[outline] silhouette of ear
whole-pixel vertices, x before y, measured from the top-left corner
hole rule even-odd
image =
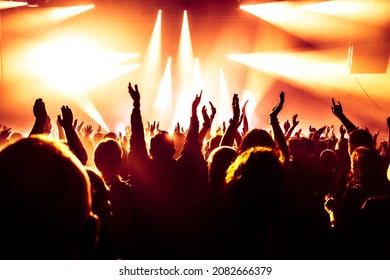
[[[88,259],[96,246],[98,241],[98,236],[100,225],[99,219],[97,215],[91,214],[87,220],[83,228],[80,240],[80,254],[81,258],[85,259],[86,258]]]

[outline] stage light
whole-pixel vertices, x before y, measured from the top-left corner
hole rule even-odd
[[[224,73],[223,69],[221,68],[220,67],[219,74],[219,95],[217,109],[218,107],[218,113],[215,118],[215,122],[218,126],[221,125],[225,121],[227,125],[229,121],[229,120],[232,116],[233,112],[232,113],[232,108],[231,106],[233,93],[230,93],[229,90]]]
[[[193,68],[194,61],[191,38],[187,14],[187,11],[184,11],[181,31],[179,44],[178,48],[177,63],[176,67],[177,69],[177,73],[181,73],[180,74],[177,79],[178,87],[178,95],[176,105],[176,110],[173,118],[176,122],[179,121],[184,127],[188,127],[190,118],[190,114],[188,110],[190,107],[193,100],[195,94],[199,94],[199,92],[193,92],[194,73],[193,72],[194,66]]]
[[[171,128],[175,125],[172,126],[172,116],[166,112],[172,112],[172,88],[171,61],[171,57],[169,57],[165,70],[158,89],[156,99],[155,98],[154,111],[152,112],[156,112],[156,115],[151,117],[160,122],[160,127]]]
[[[144,98],[144,104],[145,108],[148,108],[153,105],[154,96],[158,89],[156,83],[152,83],[149,81],[157,81],[161,78],[162,66],[162,23],[162,12],[163,11],[159,10],[156,18],[154,26],[144,58],[142,64],[141,73],[141,79],[139,83],[143,86],[142,87],[143,91],[146,96],[152,96],[149,98]]]
[[[0,1],[0,10],[12,8],[24,6],[27,6],[27,2],[11,1]]]

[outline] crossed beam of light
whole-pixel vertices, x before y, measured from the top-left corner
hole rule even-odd
[[[177,61],[177,73],[179,73],[178,90],[178,99],[176,104],[176,110],[173,119],[175,123],[179,121],[182,126],[188,127],[190,119],[189,109],[195,96],[195,94],[199,94],[199,92],[194,93],[193,90],[193,69],[194,59],[188,19],[187,15],[187,11],[184,11],[180,38],[178,50]]]
[[[63,21],[87,11],[95,7],[92,3],[91,5],[86,5],[63,7],[54,7],[46,8],[32,9],[20,10],[19,12],[9,16],[9,20],[3,28],[6,31],[10,31],[17,32],[19,31],[26,32],[26,30],[35,30],[46,27],[50,24],[55,24]]]
[[[154,116],[153,119],[158,119],[162,128],[169,127],[173,130],[174,125],[171,124],[172,120],[171,115],[166,113],[172,111],[172,88],[171,61],[171,57],[169,57],[165,70],[158,89],[153,112],[157,112],[157,116]]]
[[[346,59],[340,59],[340,56],[336,50],[328,50],[327,52],[323,51],[291,52],[270,52],[247,54],[228,55],[227,57],[232,60],[273,76],[284,79],[288,82],[297,86],[313,90],[319,94],[325,94],[330,91],[336,91],[360,94],[361,90],[357,84],[355,78],[349,74],[347,67]],[[389,84],[384,78],[379,81],[378,87],[385,86]],[[377,77],[365,77],[363,78],[375,80],[378,82]]]
[[[10,1],[0,1],[0,10],[12,8],[24,6],[27,6],[27,2]]]
[[[148,96],[153,96],[157,90],[155,83],[151,83],[150,81],[157,81],[160,77],[160,73],[162,69],[162,12],[163,11],[159,10],[156,19],[152,34],[150,38],[149,42],[142,65],[142,72],[141,77],[145,77],[141,81],[143,92]],[[148,98],[144,101],[145,103],[144,107],[148,108],[151,106],[153,98]]]
[[[314,6],[303,6],[299,1],[295,2],[283,1],[281,2],[275,2],[250,5],[244,5],[240,6],[241,9],[246,11],[298,37],[318,42],[336,42],[345,41],[354,29],[359,29],[358,35],[363,38],[369,36],[373,30],[372,26],[349,20],[347,17],[333,17],[329,11],[328,14],[322,14],[312,11]],[[329,5],[336,4],[333,10],[337,10],[337,1],[328,1]],[[351,6],[353,9],[354,5]]]
[[[381,0],[354,0],[344,1],[341,0],[337,1],[325,1],[317,3],[307,4],[301,6],[300,9],[318,13],[323,14],[334,16],[368,24],[377,25],[387,24],[389,22],[390,6],[390,2]]]

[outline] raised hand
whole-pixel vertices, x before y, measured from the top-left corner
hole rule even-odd
[[[201,111],[204,122],[204,124],[202,125],[209,127],[210,127],[211,123],[210,118],[207,113],[207,109],[206,106],[203,106]]]
[[[133,100],[133,105],[139,107],[140,105],[140,94],[138,89],[138,85],[136,83],[134,87],[134,89],[131,84],[130,82],[128,85],[128,91],[130,95]]]
[[[203,91],[201,90],[199,95],[196,95],[194,101],[193,99],[192,108],[192,114],[195,115],[196,115],[196,111],[200,103]]]
[[[11,128],[5,128],[7,129],[3,129],[0,133],[0,143],[4,142],[8,138],[11,133]]]
[[[150,130],[149,133],[150,131],[150,136],[153,137],[155,135],[156,121],[153,121],[152,125],[151,123],[150,126]]]
[[[177,133],[181,133],[180,129],[180,125],[178,121],[177,124],[176,124],[174,132]]]
[[[61,119],[61,115],[58,115],[57,119],[60,125],[64,128],[73,128],[73,114],[71,109],[67,106],[62,106],[61,109],[62,114],[62,118]]]
[[[211,109],[210,121],[212,122],[214,119],[217,112],[216,108],[214,106],[210,100],[209,102]]]
[[[99,125],[98,124],[97,133],[101,133],[101,126]]]
[[[334,98],[332,98],[332,104],[331,109],[332,111],[335,116],[339,117],[343,115],[343,111],[341,103],[338,100],[338,104],[335,103]]]
[[[309,131],[314,133],[318,130],[310,125],[309,127]]]
[[[282,110],[284,102],[284,95],[285,95],[283,91],[282,91],[279,96],[279,103],[273,108],[269,114],[270,118],[277,118],[278,115],[281,110]]]
[[[33,112],[35,117],[40,120],[45,121],[46,121],[47,112],[46,111],[45,104],[41,98],[37,99],[36,98],[33,108]]]
[[[73,128],[76,132],[77,129],[78,119],[75,119],[73,123]]]
[[[77,127],[77,131],[79,134],[80,136],[81,134],[84,122],[83,120]]]
[[[232,104],[233,118],[230,120],[233,121],[235,123],[239,123],[240,119],[240,112],[239,101],[238,94],[235,94],[233,95]]]
[[[293,125],[292,123],[293,127],[296,127],[299,123],[299,121],[297,121],[298,114],[295,114],[292,119]]]
[[[288,119],[287,121],[286,119],[286,123],[285,121],[284,126],[285,133],[286,135],[288,131],[291,126]]]
[[[243,122],[243,134],[242,134],[243,136],[247,134],[249,131],[249,126],[247,117],[246,108],[249,101],[248,99],[244,104],[242,108],[241,113],[242,113],[241,118]]]
[[[340,128],[339,133],[340,131],[341,138],[344,138],[344,136],[346,133],[347,132],[343,125],[341,125]]]
[[[93,130],[92,125],[88,125],[84,128],[83,132],[84,130],[84,137],[87,138],[92,134]]]

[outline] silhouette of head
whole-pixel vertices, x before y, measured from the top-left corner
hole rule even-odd
[[[337,161],[337,157],[336,153],[332,150],[328,149],[326,149],[320,153],[319,164],[321,170],[326,170],[331,171],[336,167]]]
[[[95,149],[94,154],[94,161],[96,166],[101,173],[105,176],[114,175],[118,174],[121,162],[122,152],[121,148],[118,142],[111,138],[105,138],[99,142]]]
[[[0,196],[2,200],[0,207],[0,218],[2,222],[2,229],[0,233],[0,254],[2,258],[27,259],[62,259],[75,258],[81,254],[83,239],[86,233],[90,232],[91,208],[91,196],[90,183],[87,174],[79,160],[72,154],[66,145],[49,139],[41,135],[23,139],[9,146],[0,152]]]
[[[294,160],[299,159],[301,159],[303,155],[303,144],[300,138],[290,138],[288,142],[288,145],[290,154]]]
[[[369,131],[362,129],[356,129],[349,134],[348,149],[350,155],[352,154],[355,148],[362,146],[370,148],[373,146],[373,141],[371,133]]]
[[[208,165],[209,181],[212,187],[217,191],[221,191],[225,182],[226,172],[232,162],[236,159],[237,155],[237,151],[231,147],[225,146],[220,146],[212,151],[209,156],[208,161]]]
[[[276,145],[270,134],[266,131],[262,129],[252,129],[243,139],[241,146],[241,152],[245,151],[250,148],[253,147],[259,146],[264,147],[268,147],[272,149],[273,149],[277,146]]]
[[[13,143],[14,143],[19,140],[23,138],[23,135],[22,134],[18,132],[15,132],[11,134],[9,140],[10,138],[10,142]]]
[[[379,195],[385,193],[388,189],[388,183],[386,169],[384,162],[380,154],[376,149],[361,146],[354,149],[354,150],[351,156],[351,168],[352,182],[360,184],[372,195]]]
[[[150,153],[153,159],[171,159],[175,153],[175,149],[173,140],[171,136],[169,135],[167,131],[159,131],[151,140],[150,149]]]
[[[253,147],[240,154],[229,168],[227,172],[226,180],[228,193],[235,204],[242,208],[247,209],[251,212],[256,212],[258,216],[264,213],[270,219],[274,218],[278,215],[281,205],[281,193],[283,174],[282,164],[271,148],[267,147]]]

